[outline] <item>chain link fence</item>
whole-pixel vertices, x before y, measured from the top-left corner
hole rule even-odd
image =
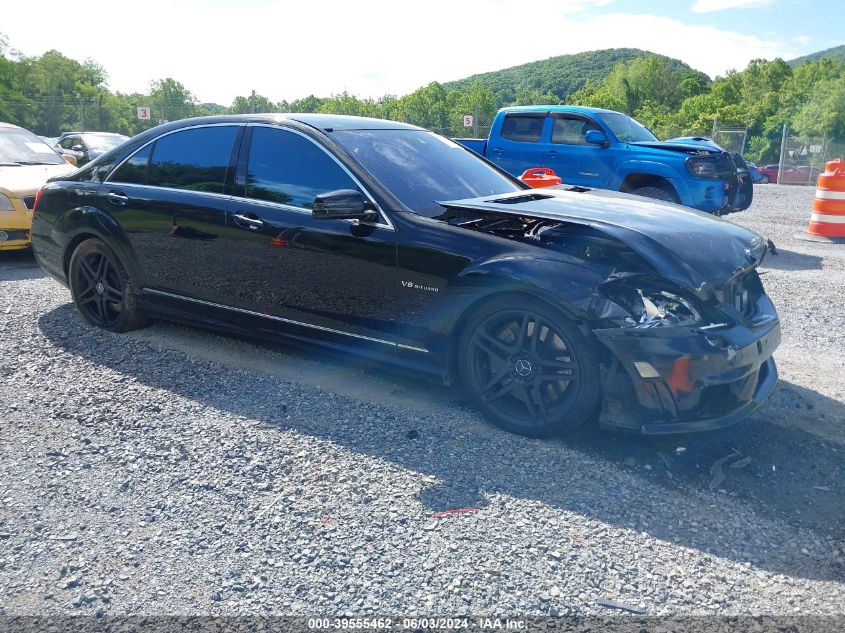
[[[717,127],[715,124],[711,134],[712,140],[729,152],[733,153],[737,153],[741,155],[745,153],[748,130],[748,127]]]
[[[784,131],[778,168],[777,179],[778,184],[801,185],[815,185],[819,176],[824,170],[825,163],[836,158],[841,158],[845,161],[845,144],[833,142],[829,139],[794,135],[790,135],[788,127],[784,125]]]

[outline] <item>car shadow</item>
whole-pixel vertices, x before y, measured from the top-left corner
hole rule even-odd
[[[658,439],[640,438],[602,431],[593,425],[569,437],[544,442],[510,435],[484,424],[457,425],[451,422],[450,408],[460,407],[463,418],[481,420],[469,407],[455,403],[455,391],[443,387],[444,414],[373,405],[373,415],[363,418],[348,398],[332,398],[338,416],[328,416],[300,410],[291,399],[272,409],[250,397],[253,392],[226,381],[212,388],[184,374],[184,353],[150,349],[159,356],[156,363],[125,363],[126,352],[114,348],[123,340],[137,347],[138,340],[89,329],[68,303],[40,316],[39,329],[52,344],[97,365],[131,376],[144,384],[217,409],[263,422],[269,428],[290,429],[338,444],[351,451],[389,461],[399,467],[434,478],[417,496],[422,505],[433,513],[464,507],[479,508],[499,494],[564,509],[575,522],[580,515],[713,555],[793,577],[842,581],[845,569],[835,554],[814,556],[795,550],[788,536],[798,529],[825,548],[830,541],[841,543],[845,521],[845,479],[841,460],[845,445],[827,441],[798,428],[773,423],[768,412],[772,407],[793,406],[796,415],[809,412],[797,385],[785,385],[748,422],[718,433]],[[255,390],[284,392],[281,378],[255,374]],[[760,534],[769,534],[774,524],[781,540],[762,548]],[[832,400],[826,409],[845,419],[845,406]],[[337,419],[354,419],[354,425],[337,424]]]
[[[6,251],[0,251],[0,281],[7,280],[25,280],[42,278],[46,275],[36,261],[31,249],[26,250]]]
[[[778,255],[768,255],[764,262],[763,267],[780,270],[814,270],[821,269],[823,258],[818,256],[777,248]]]

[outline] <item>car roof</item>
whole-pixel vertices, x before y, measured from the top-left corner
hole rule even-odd
[[[112,132],[87,131],[83,132],[77,131],[72,131],[70,132],[64,132],[59,135],[59,138],[67,136],[93,135],[121,136],[126,136],[121,134]]]
[[[13,129],[26,129],[19,126],[12,124],[4,122],[0,122],[0,128]]]
[[[194,125],[222,123],[260,123],[279,124],[289,121],[301,123],[323,131],[342,130],[405,129],[410,130],[423,130],[420,127],[401,122],[374,118],[345,115],[314,113],[258,113],[250,114],[217,115],[191,118],[172,122],[165,125],[174,129]]]
[[[531,105],[529,106],[514,106],[502,108],[499,112],[570,112],[587,114],[596,113],[607,113],[620,114],[619,112],[607,109],[591,107],[567,105]]]

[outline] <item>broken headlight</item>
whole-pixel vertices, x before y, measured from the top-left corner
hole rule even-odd
[[[736,170],[735,166],[731,164],[726,156],[710,154],[712,155],[698,155],[692,156],[686,159],[685,164],[687,170],[693,177],[705,179],[719,179],[731,176]]]
[[[702,320],[701,314],[691,301],[674,292],[668,290],[637,287],[633,285],[616,285],[607,293],[615,306],[623,309],[609,317],[621,327],[646,328],[700,324]]]

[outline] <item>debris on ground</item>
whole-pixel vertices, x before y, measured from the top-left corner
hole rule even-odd
[[[599,598],[596,604],[609,608],[613,608],[628,611],[633,613],[642,614],[646,613],[646,609],[635,605],[632,605],[618,601],[604,598]]]

